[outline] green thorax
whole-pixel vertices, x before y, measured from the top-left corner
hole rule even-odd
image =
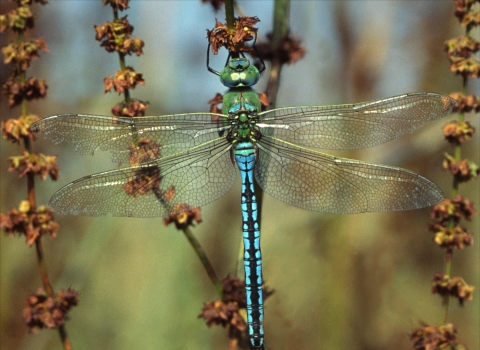
[[[258,121],[258,116],[257,111],[260,110],[260,103],[258,95],[254,90],[248,87],[243,88],[235,88],[231,89],[225,94],[223,104],[223,110],[224,114],[228,115],[228,120],[231,125],[227,137],[231,143],[235,143],[245,141],[250,141],[254,142],[258,140],[260,136],[260,133],[256,124]]]
[[[258,93],[249,87],[240,87],[236,88],[232,88],[224,95],[223,100],[223,109],[222,107],[223,114],[228,115],[232,111],[240,109],[241,99],[245,102],[247,109],[249,105],[251,108],[255,108],[258,113],[261,109],[261,106],[259,98]]]

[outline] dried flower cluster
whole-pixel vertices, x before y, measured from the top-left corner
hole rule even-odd
[[[29,173],[32,173],[38,175],[44,180],[45,180],[48,174],[50,176],[51,180],[56,181],[58,178],[58,166],[56,162],[57,158],[56,156],[50,156],[39,153],[30,153],[26,151],[22,151],[22,155],[9,157],[10,165],[9,171],[19,171],[19,177],[23,177]]]
[[[40,58],[39,52],[40,50],[45,52],[49,51],[45,38],[26,40],[22,42],[15,42],[9,43],[6,47],[2,48],[2,52],[4,56],[4,63],[7,64],[12,63],[16,63],[21,70],[25,70],[30,67],[31,62],[35,59]]]
[[[19,1],[19,6],[5,15],[0,15],[0,31],[10,30],[17,34],[17,40],[8,44],[2,51],[4,58],[4,63],[12,66],[11,75],[2,86],[2,93],[8,97],[10,109],[21,105],[23,114],[18,117],[3,121],[1,126],[3,138],[13,143],[23,143],[27,145],[30,141],[35,139],[35,135],[30,129],[31,124],[41,118],[36,115],[27,113],[27,102],[33,100],[46,97],[47,86],[45,81],[32,77],[27,77],[26,71],[31,65],[32,61],[39,57],[39,51],[48,51],[45,39],[26,39],[26,31],[34,26],[34,16],[29,7],[34,1],[24,1]],[[51,211],[43,206],[35,209],[36,203],[23,200],[18,209],[11,209],[8,214],[0,214],[1,220],[0,226],[9,234],[15,233],[24,234],[27,238],[27,242],[30,246],[43,234],[48,234],[54,238],[58,226],[53,220]],[[26,148],[21,155],[13,156],[8,159],[10,163],[9,171],[17,171],[20,177],[29,176],[29,192],[34,191],[33,184],[33,176],[38,175],[45,180],[48,174],[52,180],[58,179],[58,167],[56,163],[56,157],[29,152]],[[47,1],[35,1],[44,5]]]
[[[471,301],[473,297],[473,292],[475,288],[469,285],[459,276],[447,276],[439,273],[434,275],[434,280],[432,284],[432,291],[434,294],[438,294],[444,297],[451,296],[457,298],[459,301],[460,305],[463,305],[464,301]]]
[[[243,281],[233,276],[229,275],[222,281],[222,296],[221,300],[216,300],[211,302],[205,303],[202,312],[199,316],[199,318],[203,318],[208,326],[215,325],[220,325],[224,327],[228,326],[242,332],[246,332],[246,324],[241,312],[246,306],[245,286]],[[263,289],[263,298],[265,300],[273,294],[273,291],[268,289],[264,284]]]
[[[184,229],[190,226],[193,226],[195,222],[201,224],[202,220],[200,213],[200,208],[195,208],[184,203],[180,203],[172,207],[172,214],[162,220],[165,226],[174,223],[177,229]],[[174,191],[174,186],[172,186],[168,189]],[[167,189],[166,194],[171,194]]]
[[[480,97],[470,94],[465,96],[461,93],[459,92],[455,92],[457,93],[451,93],[450,96],[456,100],[457,104],[457,105],[454,110],[454,112],[465,112],[463,113],[473,112],[477,113],[480,112]]]
[[[124,95],[124,100],[112,107],[112,114],[116,116],[136,117],[145,115],[148,102],[135,99],[130,97],[130,92],[138,85],[146,85],[142,73],[135,71],[132,67],[125,65],[125,56],[134,53],[138,56],[143,55],[144,43],[142,39],[131,37],[134,29],[125,16],[118,19],[116,11],[122,11],[128,8],[129,0],[104,0],[104,4],[112,6],[115,18],[113,22],[106,22],[100,26],[94,26],[96,33],[95,39],[101,42],[100,46],[109,52],[118,52],[120,59],[121,69],[117,71],[113,77],[109,76],[104,78],[105,92],[109,92],[113,89],[116,93]],[[173,183],[165,192],[160,189],[162,179],[161,170],[153,163],[151,167],[146,167],[133,171],[127,183],[123,186],[123,190],[129,195],[135,197],[153,193],[161,203],[170,208],[172,214],[163,220],[165,225],[175,223],[178,228],[184,228],[193,224],[193,221],[201,222],[200,209],[191,207],[184,203],[173,206],[168,202],[173,200],[176,191]],[[161,145],[150,139],[141,137],[130,148],[129,162],[131,167],[154,161],[160,157]]]
[[[56,293],[54,297],[48,296],[42,288],[39,288],[36,292],[27,298],[25,307],[23,310],[23,315],[29,328],[30,332],[35,333],[44,328],[53,329],[63,325],[68,318],[67,317],[68,311],[74,306],[78,305],[78,293],[69,287],[67,290],[61,290]]]
[[[126,193],[134,197],[141,195],[149,194],[152,191],[165,201],[161,193],[160,187],[161,181],[161,177],[159,169],[156,165],[151,167],[146,167],[135,170],[133,174],[123,188]],[[129,151],[130,152],[129,159],[130,166],[133,167],[160,158],[160,148],[157,143],[146,138],[142,138],[138,141],[138,145],[131,145]]]
[[[254,49],[248,43],[256,38],[257,29],[253,26],[260,21],[257,17],[241,17],[236,19],[233,31],[229,30],[226,23],[225,24],[217,21],[213,30],[207,30],[207,36],[211,46],[212,52],[216,55],[221,47],[225,47],[230,53],[250,52]]]
[[[413,342],[414,350],[435,350],[439,349],[452,350],[465,350],[465,347],[459,344],[457,337],[457,331],[452,324],[447,324],[439,327],[429,326],[421,327],[413,331],[410,335],[410,340]]]
[[[259,55],[263,60],[269,60],[271,61],[274,57],[279,60],[281,64],[292,64],[303,58],[306,52],[306,48],[301,45],[301,39],[296,37],[290,36],[283,39],[279,44],[277,49],[274,49],[272,43],[273,37],[273,33],[269,33],[265,36],[267,37],[267,42],[257,44],[257,47]]]
[[[24,100],[29,101],[45,97],[47,92],[47,86],[45,80],[40,80],[36,78],[32,77],[28,78],[25,82],[20,82],[15,79],[15,77],[10,77],[7,82],[3,84],[2,89],[4,95],[8,96],[9,103],[9,107],[15,107],[20,105]]]
[[[445,158],[442,164],[443,169],[452,174],[459,183],[468,181],[472,179],[480,176],[480,169],[476,163],[467,159],[461,159],[459,160],[455,157],[445,153]]]
[[[458,145],[472,138],[473,133],[474,135],[475,130],[468,121],[457,121],[455,120],[445,125],[443,129],[446,140],[452,145]]]
[[[129,2],[129,0],[102,0],[104,4],[105,5],[109,5],[111,6],[113,10],[125,10],[129,8],[128,4]]]
[[[110,22],[106,22],[99,26],[94,26],[96,32],[95,39],[100,42],[100,46],[104,48],[107,52],[118,52],[120,59],[122,68],[115,73],[113,77],[107,76],[104,80],[105,92],[109,92],[112,88],[119,94],[124,94],[125,99],[112,107],[112,114],[116,116],[125,116],[132,117],[145,115],[145,111],[148,105],[148,102],[130,98],[129,91],[133,89],[138,85],[146,85],[141,72],[137,72],[131,67],[125,66],[125,56],[134,53],[138,56],[143,55],[144,40],[132,36],[134,28],[129,22],[126,16],[119,18],[117,16],[117,11],[122,11],[129,8],[129,0],[103,0],[104,4],[112,7],[116,18]]]
[[[144,41],[138,38],[132,38],[131,35],[134,29],[130,24],[126,16],[119,19],[116,19],[112,22],[106,22],[100,26],[94,26],[96,33],[95,39],[101,42],[101,46],[105,48],[106,51],[111,52],[115,51],[124,54],[129,54],[134,53],[138,56],[143,55]]]
[[[56,236],[59,226],[53,219],[53,212],[45,206],[39,206],[36,210],[32,210],[29,202],[25,200],[21,202],[18,209],[12,209],[6,214],[0,213],[0,228],[4,230],[9,235],[15,235],[13,234],[24,235],[26,238],[26,243],[31,246],[34,244],[35,240],[39,238],[43,235],[48,235],[53,238]]]
[[[120,116],[118,115],[132,117],[146,114],[145,111],[148,106],[148,102],[139,100],[138,99],[130,98],[130,103],[127,103],[124,101],[117,103],[111,110],[113,115]]]
[[[13,143],[17,143],[24,139],[35,139],[35,134],[30,130],[30,126],[36,121],[40,119],[40,117],[36,115],[30,114],[22,115],[16,119],[10,119],[2,123],[1,127],[3,136],[4,139],[9,141]]]
[[[473,235],[468,232],[466,228],[460,225],[461,219],[470,220],[476,212],[473,203],[469,200],[458,195],[454,198],[444,200],[433,208],[431,216],[435,219],[434,223],[428,226],[428,230],[435,233],[435,242],[442,248],[452,252],[454,249],[461,250],[473,244]],[[465,300],[471,300],[474,287],[467,285],[461,277],[457,276],[450,276],[442,274],[435,274],[432,291],[443,296],[448,295],[457,298],[461,304]]]
[[[23,1],[24,4],[4,15],[0,15],[0,33],[9,30],[22,34],[20,40],[10,43],[5,47],[1,49],[4,57],[4,64],[13,64],[12,74],[2,86],[2,93],[8,97],[10,107],[18,106],[21,102],[25,100],[29,101],[33,99],[43,98],[46,94],[47,87],[45,81],[34,78],[29,78],[25,80],[24,74],[26,69],[30,67],[32,61],[39,57],[39,51],[49,51],[44,38],[30,40],[23,38],[23,34],[27,29],[31,29],[34,24],[34,14],[30,11],[29,2]],[[37,1],[44,4],[47,1]]]
[[[141,73],[135,72],[132,67],[127,67],[122,71],[120,70],[116,72],[114,77],[107,76],[104,80],[105,92],[109,92],[112,88],[119,94],[125,93],[126,90],[134,89],[137,84],[144,85],[145,83]]]
[[[10,28],[13,32],[24,32],[28,29],[33,28],[34,24],[34,15],[31,11],[30,7],[28,6],[35,2],[42,4],[46,4],[48,0],[22,0],[17,2],[19,7],[9,12],[5,15],[0,15],[0,32],[3,32],[6,28]]]
[[[450,70],[456,74],[463,76],[465,78],[478,78],[480,75],[480,65],[479,61],[471,56],[480,49],[480,43],[472,37],[468,35],[472,29],[480,24],[480,11],[474,9],[473,6],[479,1],[475,0],[455,0],[456,9],[454,14],[459,21],[461,26],[466,28],[467,36],[459,36],[445,42],[445,50],[450,61]]]

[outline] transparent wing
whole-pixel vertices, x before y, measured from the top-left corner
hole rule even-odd
[[[257,161],[255,165],[255,178],[264,191],[275,198],[284,202],[301,208],[328,213],[353,213],[407,210],[420,208],[436,204],[445,197],[439,187],[422,176],[404,169],[380,165],[370,164],[354,160],[339,158],[294,145],[265,135],[258,143],[259,152]]]
[[[234,183],[236,174],[235,168],[230,157],[230,145],[223,137],[192,148],[186,151],[134,167],[125,168],[91,175],[77,180],[65,186],[55,193],[48,204],[57,212],[61,214],[96,216],[106,215],[136,217],[166,217],[171,214],[177,213],[187,206],[194,208],[199,207],[213,201],[226,193]]]
[[[267,134],[286,141],[308,147],[323,149],[355,149],[368,147],[380,144],[412,132],[427,123],[443,117],[451,112],[456,103],[450,96],[432,93],[411,93],[381,100],[356,104],[325,106],[288,107],[280,108],[260,113],[260,120],[258,124],[263,134]]]
[[[142,139],[154,140],[161,148],[161,156],[166,156],[180,152],[214,139],[225,129],[225,122],[226,116],[220,114],[206,113],[189,113],[181,114],[158,116],[138,117],[134,118],[90,115],[68,114],[47,117],[33,124],[30,128],[36,132],[42,132],[55,143],[67,142],[74,144],[76,153],[81,154],[93,154],[97,149],[112,152],[112,161],[117,162],[128,162],[130,152],[128,148]]]

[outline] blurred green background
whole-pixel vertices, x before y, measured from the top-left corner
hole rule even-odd
[[[407,334],[423,322],[436,325],[441,315],[440,297],[430,294],[432,276],[443,269],[443,253],[432,241],[432,234],[426,231],[430,208],[406,212],[347,215],[328,215],[295,208],[266,196],[262,221],[262,246],[265,281],[276,293],[266,301],[265,331],[268,349],[412,349]],[[162,219],[55,217],[61,226],[57,239],[44,238],[47,267],[56,290],[71,287],[80,292],[80,305],[72,310],[67,328],[75,349],[227,349],[226,331],[218,327],[209,329],[198,317],[204,302],[218,298],[214,289],[181,231],[162,225]],[[442,42],[464,32],[453,17],[454,1],[417,1],[291,1],[291,33],[301,37],[308,52],[303,60],[284,68],[277,106],[352,103],[416,91],[448,92],[461,90],[461,79],[449,73]],[[213,28],[216,18],[223,22],[224,15],[197,1],[133,1],[126,15],[135,29],[134,34],[146,41],[145,56],[127,58],[127,63],[143,74],[147,85],[133,90],[133,97],[151,102],[146,114],[155,115],[171,113],[208,111],[207,101],[223,89],[217,78],[206,70],[206,28]],[[114,94],[103,95],[103,78],[119,69],[118,58],[99,47],[93,27],[113,18],[110,7],[103,7],[101,1],[52,1],[47,6],[34,6],[37,16],[34,37],[46,37],[50,51],[37,60],[27,75],[47,80],[49,91],[47,100],[29,103],[29,111],[43,116],[70,112],[110,115],[110,108],[122,98]],[[21,315],[26,297],[41,285],[36,266],[34,248],[28,248],[22,239],[0,236],[1,282],[0,349],[62,349],[56,331],[43,331],[36,335],[28,334]],[[440,185],[448,196],[452,178],[441,170],[442,154],[450,150],[443,140],[441,128],[451,117],[447,117],[411,135],[374,148],[337,154],[372,162],[403,167],[422,174]],[[227,195],[202,209],[203,222],[194,229],[220,277],[235,272],[241,241],[240,186],[238,182]],[[454,255],[453,273],[463,276],[468,283],[477,287],[473,300],[461,308],[453,299],[448,319],[457,327],[460,340],[470,349],[479,349],[479,244]],[[72,146],[56,145],[42,138],[34,146],[36,151],[58,155],[62,178],[57,183],[37,181],[38,204],[47,203],[50,196],[63,185],[87,174],[116,168],[105,153],[86,158],[74,154]],[[7,171],[6,157],[18,154],[20,147],[1,141],[1,212],[6,212],[26,197],[25,180]],[[272,27],[273,1],[239,1],[246,14],[259,17],[259,41]],[[465,146],[463,155],[479,162],[479,135]],[[461,186],[461,192],[480,204],[478,181]],[[19,115],[19,109],[9,110],[2,95],[0,110],[2,120]],[[467,225],[478,240],[479,216]],[[478,115],[466,118],[479,130]],[[225,61],[223,55],[213,61],[220,70]],[[12,5],[1,1],[0,12],[5,13]],[[2,65],[1,82],[10,73]],[[0,35],[2,48],[11,36]],[[257,86],[258,91],[264,91],[266,77]],[[479,92],[478,81],[469,88]]]

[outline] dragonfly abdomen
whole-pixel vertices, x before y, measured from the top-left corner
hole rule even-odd
[[[255,161],[255,146],[250,142],[241,142],[236,145],[234,152],[237,165],[241,174],[242,184],[241,204],[242,214],[242,229],[244,245],[244,260],[246,303],[248,327],[251,345],[255,347],[263,348],[264,333],[263,326],[263,320],[264,316],[262,286],[263,282],[262,275],[262,262],[260,246],[260,233],[258,219],[258,210],[256,198],[253,185],[253,173]]]

